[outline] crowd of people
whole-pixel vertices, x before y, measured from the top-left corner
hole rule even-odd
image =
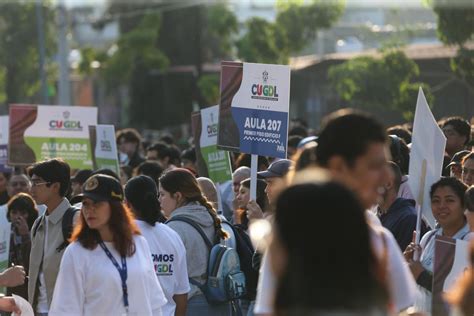
[[[417,223],[416,204],[408,183],[411,141],[411,126],[385,127],[375,118],[367,113],[346,109],[328,115],[317,134],[310,130],[302,120],[291,121],[288,141],[288,160],[259,156],[256,200],[250,198],[250,154],[231,153],[232,181],[218,184],[200,174],[194,146],[179,147],[171,136],[165,136],[155,143],[146,143],[135,129],[117,131],[116,139],[119,152],[120,175],[108,169],[90,170],[73,170],[60,157],[39,162],[29,167],[0,173],[0,214],[11,222],[9,268],[0,273],[0,285],[7,288],[6,296],[0,298],[0,311],[19,312],[11,293],[28,299],[37,315],[371,315],[437,315],[432,309],[435,236],[443,236],[470,242],[470,268],[443,298],[453,315],[474,315],[474,236],[474,156],[471,124],[459,116],[444,119],[438,122],[447,139],[442,177],[430,187],[430,202],[435,225],[422,221],[420,243],[416,245],[414,233]],[[217,303],[211,300],[204,286],[217,274],[209,269],[213,246],[220,243],[236,249],[245,281],[246,293],[239,298]],[[252,228],[262,223],[271,228],[259,235]]]

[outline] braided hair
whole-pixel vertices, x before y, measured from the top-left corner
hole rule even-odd
[[[162,187],[167,191],[173,194],[177,192],[181,193],[186,203],[196,202],[205,207],[213,220],[216,234],[219,239],[224,239],[228,238],[228,234],[222,229],[221,221],[217,214],[217,212],[210,202],[205,198],[200,189],[197,181],[194,175],[189,170],[181,168],[176,168],[168,171],[160,177],[159,182]]]

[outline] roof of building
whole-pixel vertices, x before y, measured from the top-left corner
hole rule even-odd
[[[362,56],[368,56],[376,58],[380,58],[382,55],[380,51],[376,49],[369,49],[361,52],[341,53],[335,53],[327,54],[321,57],[317,55],[309,55],[290,58],[290,65],[292,70],[299,70],[319,64],[328,61],[343,61]],[[406,54],[408,58],[415,60],[430,59],[442,59],[455,57],[458,49],[457,46],[448,46],[441,44],[414,44],[403,47],[402,51]],[[469,43],[466,48],[474,49],[474,43]]]

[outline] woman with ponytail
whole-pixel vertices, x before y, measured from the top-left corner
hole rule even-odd
[[[126,183],[125,190],[126,205],[131,209],[135,216],[137,224],[143,236],[147,241],[150,248],[156,274],[161,285],[168,302],[161,308],[164,316],[182,316],[186,315],[187,295],[190,289],[186,261],[186,251],[183,243],[179,235],[165,224],[166,219],[161,212],[158,197],[158,190],[156,184],[152,178],[144,175],[140,175],[131,179]]]
[[[159,180],[159,199],[163,213],[167,218],[172,219],[178,216],[192,221],[199,226],[204,232],[209,240],[215,244],[224,238],[227,238],[227,233],[222,230],[221,222],[215,210],[203,195],[199,187],[196,179],[190,171],[178,168],[166,172]],[[186,222],[179,220],[169,221],[167,225],[177,232],[184,244],[186,251],[187,270],[190,280],[195,283],[204,284],[207,279],[207,270],[209,254],[209,249],[201,236],[196,229]],[[209,304],[200,289],[195,285],[191,283],[191,289],[188,295],[188,303],[186,315],[229,315],[230,307],[228,304],[218,305],[213,305]]]

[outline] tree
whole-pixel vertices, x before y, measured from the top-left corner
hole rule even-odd
[[[109,59],[105,61],[104,69],[107,82],[112,85],[129,82],[134,71],[138,64],[142,65],[145,69],[150,70],[156,69],[161,70],[168,66],[169,61],[162,51],[157,47],[156,42],[160,32],[160,22],[161,18],[157,13],[145,15],[134,28],[127,32],[122,34],[117,43],[118,49]]]
[[[100,60],[99,55],[88,50],[83,51],[84,65],[81,69],[87,70],[91,60],[99,60],[102,65],[100,73],[106,80],[108,88],[114,89],[120,85],[127,87],[130,95],[130,100],[127,111],[130,125],[141,128],[156,128],[183,122],[188,118],[192,108],[192,102],[196,101],[202,106],[214,104],[219,94],[219,77],[212,74],[208,74],[203,71],[203,65],[209,62],[214,63],[232,56],[235,47],[233,39],[238,30],[237,18],[229,9],[225,1],[217,1],[211,5],[198,4],[192,1],[170,2],[142,2],[138,5],[118,0],[113,0],[102,21],[97,24],[98,28],[109,21],[118,19],[121,32],[117,45],[118,50],[112,57]]]
[[[456,57],[451,60],[451,68],[456,75],[472,90],[474,89],[474,50],[468,48],[466,43],[474,38],[474,6],[471,0],[431,0],[431,4],[435,13],[437,14],[437,32],[438,36],[442,42],[448,45],[454,45],[458,46],[458,52]]]
[[[307,6],[300,1],[281,1],[277,6],[277,14],[275,22],[270,22],[260,18],[250,18],[246,23],[246,33],[237,41],[238,53],[239,57],[246,61],[253,62],[287,64],[290,54],[297,53],[303,49],[315,39],[319,29],[330,27],[341,15],[344,9],[343,2],[339,0],[334,1],[314,0]]]
[[[35,3],[30,1],[11,2],[7,1],[0,4],[0,103],[6,104],[24,102],[38,102],[38,93],[40,88],[38,42],[37,31],[36,9]],[[44,19],[45,44],[47,56],[51,56],[55,49],[55,44],[53,31],[54,23],[54,17],[53,12],[47,4],[42,7]],[[56,69],[49,64],[47,69],[50,74]]]
[[[237,43],[239,57],[246,61],[265,63],[285,64],[288,62],[289,54],[289,46],[279,27],[275,24],[268,21],[262,18],[254,17],[246,21],[246,32]]]
[[[370,109],[391,109],[400,111],[406,120],[411,120],[414,115],[416,96],[421,85],[430,104],[432,104],[433,98],[429,86],[423,83],[413,81],[419,74],[419,69],[415,62],[406,57],[404,53],[398,50],[391,49],[383,52],[381,58],[377,58],[365,56],[352,59],[339,65],[330,67],[329,72],[329,79],[331,84],[345,105],[350,106],[358,106]]]

